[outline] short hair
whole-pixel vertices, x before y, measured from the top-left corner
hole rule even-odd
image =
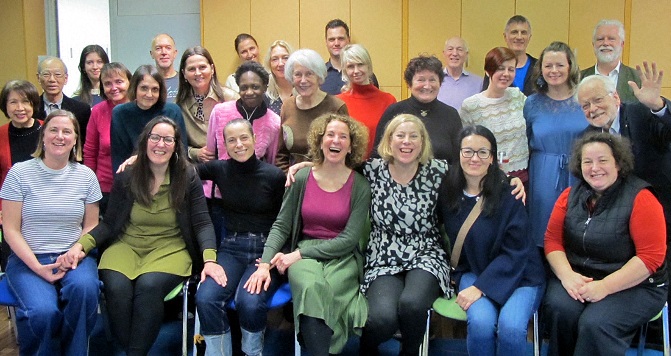
[[[516,66],[517,62],[517,58],[514,52],[510,49],[506,47],[495,47],[487,53],[485,58],[484,69],[487,74],[492,77],[499,67],[506,61],[511,60],[515,60]]]
[[[251,39],[258,47],[258,44],[256,40],[252,35],[245,33],[240,33],[235,37],[234,42],[234,47],[237,54],[238,52],[238,47],[242,41],[249,39]]]
[[[254,136],[253,128],[252,124],[248,120],[241,118],[236,118],[226,123],[222,131],[222,137],[225,143],[226,139],[225,135],[226,129],[230,126],[239,124],[243,125],[252,136]]]
[[[186,49],[181,57],[179,69],[178,73],[179,77],[178,93],[175,102],[180,106],[185,103],[188,97],[192,95],[192,91],[190,85],[186,79],[184,73],[187,59],[194,55],[199,55],[204,57],[208,62],[208,64],[213,66],[213,71],[210,83],[210,87],[214,92],[216,97],[222,102],[224,101],[224,93],[218,80],[214,64],[213,58],[206,48],[199,46],[195,46]]]
[[[270,46],[267,52],[264,63],[270,74],[269,83],[268,88],[266,94],[272,101],[277,100],[280,96],[279,91],[279,87],[275,78],[275,74],[271,71],[271,53],[275,47],[281,47],[285,49],[290,56],[294,51],[292,47],[286,41],[282,40],[275,40]],[[284,78],[286,79],[291,82],[291,78]]]
[[[90,104],[92,103],[91,93],[90,92],[93,88],[93,84],[87,74],[85,67],[86,63],[86,59],[89,54],[94,53],[98,54],[103,62],[105,64],[109,63],[109,58],[106,52],[101,46],[95,44],[93,45],[89,45],[83,48],[80,57],[78,68],[80,75],[80,82],[79,89],[75,92],[83,102]]]
[[[329,123],[333,121],[340,121],[346,124],[349,130],[351,153],[347,154],[345,161],[346,167],[353,168],[363,162],[367,149],[369,135],[366,126],[350,116],[333,113],[326,113],[316,118],[311,124],[308,132],[307,139],[309,150],[309,155],[315,165],[319,165],[323,163],[325,158],[321,148],[324,134]]]
[[[38,64],[37,73],[39,74],[41,73],[43,68],[42,67],[46,64],[44,63],[55,61],[61,64],[61,65],[64,69],[64,74],[68,75],[68,70],[66,65],[63,60],[58,57],[52,56],[47,56],[40,60]]]
[[[618,177],[625,178],[634,171],[634,157],[631,148],[631,143],[627,138],[610,134],[606,132],[592,132],[586,134],[580,138],[574,143],[569,164],[569,169],[572,174],[580,180],[585,181],[582,172],[582,150],[584,146],[590,143],[602,143],[608,145],[612,152],[615,162],[619,167]]]
[[[7,82],[0,93],[0,108],[6,117],[9,118],[9,114],[7,108],[9,96],[13,91],[19,94],[19,95],[28,99],[31,105],[34,117],[36,115],[40,104],[40,96],[36,87],[32,83],[25,80],[12,80]]]
[[[616,26],[618,29],[618,34],[621,40],[624,41],[625,39],[625,29],[623,24],[621,21],[614,19],[603,19],[598,22],[593,31],[593,36],[592,41],[595,42],[598,29],[603,26]]]
[[[174,38],[170,35],[166,33],[159,33],[152,39],[150,51],[153,51],[156,43],[156,40],[161,36],[165,36],[169,38],[173,45],[173,46],[177,46],[176,45]]]
[[[617,92],[615,83],[608,77],[603,76],[599,75],[591,75],[583,78],[577,86],[574,96],[578,100],[578,95],[581,89],[582,88],[592,82],[597,81],[603,84],[604,88],[608,94],[613,94]]]
[[[261,79],[263,84],[267,86],[269,82],[269,74],[261,64],[257,62],[253,61],[245,61],[237,68],[234,74],[234,77],[237,84],[240,85],[240,79],[243,74],[247,72],[252,72],[258,75]]]
[[[342,73],[341,73],[343,82],[345,82],[344,91],[349,90],[351,84],[345,70],[348,62],[361,63],[367,66],[369,71],[369,77],[373,72],[373,66],[371,58],[369,53],[363,45],[357,44],[347,44],[342,50],[340,56],[341,65]]]
[[[463,43],[464,48],[465,52],[469,52],[469,46],[467,41],[463,38],[458,36],[453,36],[455,37],[451,37],[446,40],[444,46],[444,50],[447,46],[447,43],[452,39],[456,39],[456,38],[460,39]]]
[[[334,29],[339,27],[343,27],[345,29],[346,35],[349,39],[350,35],[350,31],[348,26],[343,20],[339,19],[333,19],[328,22],[325,27],[325,38],[329,29]]]
[[[393,164],[394,159],[391,144],[392,136],[400,124],[408,122],[415,124],[421,136],[421,141],[422,147],[418,159],[421,164],[425,164],[434,157],[430,138],[427,130],[423,122],[417,116],[410,114],[399,114],[386,124],[385,128],[377,149],[378,153],[382,159]]]
[[[104,94],[104,89],[102,83],[104,77],[111,76],[114,72],[120,76],[125,77],[130,83],[132,76],[131,72],[127,68],[126,66],[119,62],[110,62],[112,63],[107,63],[103,65],[101,72],[100,78],[101,82],[101,86],[100,95],[103,100],[107,100],[108,99],[105,93]],[[128,97],[128,91],[127,94]]]
[[[305,67],[316,75],[317,75],[319,85],[323,84],[325,80],[327,72],[325,63],[319,54],[315,51],[311,49],[300,49],[291,54],[285,65],[285,76],[287,80],[292,81],[293,73],[295,65],[298,64]]]
[[[569,65],[569,74],[567,79],[567,83],[570,90],[574,90],[578,85],[580,78],[580,70],[574,53],[566,43],[558,41],[554,41],[542,51],[533,68],[532,80],[537,92],[543,93],[547,93],[549,89],[545,80],[542,75],[543,61],[544,57],[547,52],[560,52],[565,54]]]
[[[521,15],[518,14],[513,16],[507,21],[505,28],[505,32],[507,32],[511,24],[525,23],[527,24],[529,28],[529,32],[531,33],[531,24],[529,20],[525,17]]]
[[[72,112],[62,109],[58,109],[51,112],[45,119],[41,129],[39,130],[38,141],[36,149],[32,155],[32,157],[44,159],[45,155],[44,144],[44,136],[48,129],[49,124],[52,119],[56,117],[67,117],[73,125],[75,133],[76,139],[74,150],[70,150],[69,159],[70,162],[82,161],[82,142],[85,138],[80,136],[80,127],[76,118]]]
[[[149,76],[159,83],[159,97],[157,103],[153,106],[161,108],[165,105],[167,98],[167,90],[163,76],[158,71],[153,65],[140,65],[136,70],[133,75],[130,82],[129,89],[128,93],[129,101],[135,101],[137,96],[137,90],[140,83],[143,80],[145,76]]]
[[[416,73],[424,70],[428,70],[436,74],[439,78],[439,83],[443,83],[442,82],[446,73],[443,72],[442,63],[438,58],[432,55],[430,56],[422,54],[422,55],[411,59],[408,63],[404,72],[404,78],[407,85],[409,88],[412,84],[412,80]]]

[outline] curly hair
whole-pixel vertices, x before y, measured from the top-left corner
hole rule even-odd
[[[634,157],[631,148],[631,143],[627,138],[613,135],[609,133],[596,132],[594,133],[587,133],[576,141],[573,147],[569,164],[570,172],[576,177],[584,181],[582,170],[582,152],[585,145],[592,143],[603,143],[610,147],[615,161],[619,168],[618,173],[618,177],[625,178],[633,171],[634,165]]]
[[[240,79],[244,73],[252,72],[259,76],[261,80],[263,85],[268,86],[269,82],[269,74],[266,70],[260,63],[253,61],[245,61],[237,68],[234,74],[235,80],[238,85],[240,85]]]
[[[377,150],[381,158],[388,162],[393,163],[394,159],[391,147],[392,136],[400,124],[408,122],[415,124],[421,136],[421,150],[418,159],[420,164],[425,164],[433,158],[433,154],[431,142],[426,128],[423,122],[417,116],[410,114],[399,114],[392,119],[385,127],[384,132],[378,145]]]
[[[346,166],[350,168],[354,168],[363,162],[367,149],[369,135],[366,127],[358,121],[350,116],[333,113],[327,113],[318,117],[311,123],[307,137],[309,149],[309,155],[315,165],[321,165],[325,158],[321,146],[326,129],[329,123],[333,121],[340,121],[346,124],[349,130],[351,152],[347,154],[345,162]]]
[[[432,72],[436,74],[439,78],[439,83],[442,83],[444,78],[445,74],[442,69],[442,62],[438,58],[434,56],[421,55],[411,59],[408,63],[404,72],[404,79],[408,87],[412,86],[412,81],[415,74],[421,71],[427,70]]]

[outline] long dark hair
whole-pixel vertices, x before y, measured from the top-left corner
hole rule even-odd
[[[460,145],[464,138],[473,135],[481,136],[488,140],[491,146],[492,164],[488,167],[486,175],[482,179],[480,183],[482,190],[481,195],[484,200],[483,205],[483,212],[484,216],[492,216],[495,214],[500,202],[502,193],[508,188],[507,178],[505,174],[500,168],[497,161],[498,153],[496,139],[493,133],[485,127],[480,125],[474,126],[466,126],[461,130],[458,141]],[[447,209],[451,211],[459,211],[461,200],[466,183],[463,170],[460,164],[455,164],[450,170],[448,177],[448,184],[444,186],[446,195]]]
[[[174,121],[166,116],[159,116],[149,121],[138,138],[137,151],[135,152],[137,159],[130,172],[130,189],[135,201],[144,206],[150,206],[152,201],[152,196],[151,192],[155,177],[151,171],[149,159],[147,155],[148,139],[153,128],[158,124],[164,123],[172,126],[175,132],[174,152],[170,158],[168,170],[170,174],[170,199],[171,205],[175,211],[178,211],[185,198],[187,190],[188,182],[187,170],[189,165],[183,145],[182,140],[182,134]]]
[[[104,49],[100,45],[95,44],[84,47],[81,53],[78,67],[80,74],[80,87],[77,93],[81,101],[82,101],[90,105],[92,103],[92,99],[90,91],[93,89],[93,85],[87,74],[85,69],[86,57],[91,53],[97,53],[105,64],[109,63],[109,59]],[[102,94],[103,90],[101,83],[99,85],[100,91]]]
[[[189,96],[193,96],[193,91],[191,86],[185,77],[184,73],[187,59],[194,55],[199,55],[204,57],[213,68],[210,83],[210,87],[214,92],[219,102],[223,102],[225,100],[224,93],[218,80],[212,56],[211,55],[208,50],[200,46],[194,46],[185,50],[181,58],[180,65],[178,73],[179,77],[179,87],[177,96],[175,101],[179,106],[183,106]]]
[[[128,91],[128,97],[131,102],[136,101],[138,87],[145,76],[151,76],[159,85],[159,97],[157,102],[151,108],[163,108],[167,100],[167,88],[163,77],[153,65],[140,65],[136,70],[131,78]]]

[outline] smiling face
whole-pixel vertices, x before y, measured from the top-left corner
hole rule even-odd
[[[243,40],[238,44],[237,51],[238,55],[241,60],[246,61],[250,60],[258,62],[259,53],[258,52],[258,47],[256,43],[250,38],[246,38],[248,39]]]
[[[525,53],[531,37],[531,30],[529,24],[525,22],[519,22],[517,23],[512,23],[506,27],[506,29],[503,35],[508,47],[512,50],[517,54]]]
[[[503,91],[510,86],[513,81],[515,77],[516,63],[515,59],[511,59],[503,62],[497,69],[492,76],[491,83],[494,84],[494,88],[500,90],[498,91]]]
[[[174,152],[176,143],[174,140],[175,137],[175,131],[173,127],[166,123],[158,123],[152,129],[149,136],[156,135],[161,136],[157,143],[147,137],[147,154],[150,164],[157,166],[164,166],[168,164]],[[171,137],[174,141],[170,144],[165,144],[165,137]]]
[[[461,144],[460,165],[466,178],[474,178],[479,181],[486,175],[490,165],[493,163],[493,157],[490,152],[492,148],[490,142],[485,137],[478,135],[470,135],[463,138]],[[478,153],[478,151],[485,152],[489,152],[489,157],[485,159],[479,157],[485,153]],[[473,156],[469,158],[464,157],[464,151],[473,152]]]
[[[359,85],[365,85],[369,84],[369,69],[368,65],[361,63],[347,62],[345,67],[345,71],[348,78],[350,82]]]
[[[623,39],[619,35],[619,30],[617,26],[613,25],[603,25],[598,28],[593,39],[593,46],[595,55],[599,63],[610,63],[620,60],[624,43]]]
[[[468,51],[465,43],[462,38],[454,37],[456,38],[451,38],[446,42],[444,51],[443,52],[447,68],[448,67],[459,71],[463,70],[465,63],[468,57]]]
[[[275,77],[280,78],[284,78],[285,63],[286,63],[290,56],[286,48],[278,45],[271,50],[270,57],[270,64],[271,70]]]
[[[543,77],[550,87],[568,86],[567,82],[569,77],[570,67],[566,54],[562,52],[549,51],[544,54],[541,66]]]
[[[154,39],[150,53],[152,57],[156,62],[156,66],[164,70],[168,70],[173,67],[173,63],[177,55],[177,50],[173,41],[169,36],[165,35],[159,35]]]
[[[405,165],[416,164],[422,150],[422,136],[420,131],[416,124],[412,122],[402,122],[392,133],[390,143],[394,164]]]
[[[17,91],[13,90],[9,94],[7,99],[6,110],[13,126],[19,128],[31,127],[33,124],[33,109],[32,104],[26,96]]]
[[[44,128],[44,148],[45,158],[49,158],[52,159],[65,157],[67,159],[70,155],[74,146],[75,146],[77,138],[74,125],[71,119],[65,116],[57,116],[52,118]]]
[[[349,44],[350,40],[344,27],[336,27],[334,28],[330,28],[326,30],[326,46],[331,58],[339,58],[341,50],[348,44]]]
[[[598,193],[602,193],[608,188],[617,180],[619,172],[619,167],[615,160],[612,150],[607,144],[600,142],[592,142],[585,144],[582,148],[581,153],[582,157],[581,162],[581,169],[584,180]]]
[[[345,165],[347,154],[351,152],[351,139],[348,125],[344,122],[336,120],[332,120],[326,127],[322,140],[321,147],[324,157],[324,161],[333,164],[341,164]]]
[[[143,110],[147,110],[149,109],[158,102],[160,93],[160,85],[153,77],[149,75],[145,75],[137,87],[136,96],[136,102],[138,106]]]
[[[427,103],[431,102],[437,98],[438,92],[441,85],[438,74],[430,70],[426,69],[415,73],[412,79],[411,92],[412,96],[423,103]]]
[[[66,70],[62,62],[58,60],[48,60],[42,63],[41,71],[38,75],[38,79],[42,88],[47,95],[55,97],[61,94],[64,86],[66,85],[68,77]]]
[[[247,108],[257,108],[263,101],[267,86],[263,84],[263,82],[260,76],[254,72],[250,71],[244,73],[240,76],[239,91],[243,105]]]
[[[620,99],[617,93],[609,94],[602,82],[598,80],[593,80],[582,85],[578,92],[578,101],[589,124],[593,126],[603,128],[608,130],[616,117],[620,106]]]
[[[249,127],[241,123],[234,123],[226,126],[224,130],[224,137],[226,145],[226,149],[229,157],[239,162],[246,162],[251,156],[255,154],[255,137],[252,132],[250,132]]]
[[[91,52],[86,56],[85,63],[85,71],[87,75],[92,82],[96,82],[99,81],[100,77],[101,70],[104,64],[102,59],[99,54],[95,52]]]
[[[316,93],[319,89],[319,80],[317,75],[311,70],[296,62],[293,69],[293,85],[295,89],[299,95],[304,97],[309,98]]]
[[[214,73],[214,65],[210,64],[206,57],[199,55],[192,55],[186,59],[185,66],[183,72],[184,77],[198,95],[206,95],[209,90],[212,77]]]
[[[111,71],[106,75],[101,78],[101,80],[103,89],[106,97],[111,100],[115,104],[123,103],[127,101],[127,92],[129,85],[129,81],[127,77],[121,75],[116,71]]]

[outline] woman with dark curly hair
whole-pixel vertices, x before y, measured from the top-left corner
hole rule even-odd
[[[570,171],[579,181],[559,196],[549,221],[545,239],[545,253],[552,271],[543,303],[550,337],[549,355],[624,355],[637,330],[661,310],[667,300],[668,280],[665,261],[666,245],[665,222],[662,206],[650,190],[650,184],[632,175],[634,161],[627,139],[605,133],[583,135],[574,146],[570,163]]]
[[[300,170],[296,175],[296,182],[288,188],[278,216],[269,234],[261,261],[257,270],[245,284],[249,291],[257,291],[271,282],[270,269],[276,267],[281,274],[287,273],[293,297],[295,324],[300,338],[311,355],[324,356],[341,352],[349,336],[364,326],[367,314],[367,303],[359,288],[363,265],[363,257],[358,247],[360,239],[364,236],[370,201],[370,186],[365,177],[351,169],[362,161],[366,151],[368,134],[364,126],[351,117],[335,114],[324,114],[313,121],[308,132],[309,153],[315,166]],[[284,253],[282,248],[288,240],[290,252]]]
[[[88,45],[82,50],[78,67],[80,74],[80,84],[73,98],[87,104],[92,107],[105,99],[100,95],[101,91],[100,80],[103,65],[109,63],[109,59],[104,49],[98,45]]]
[[[411,93],[411,97],[391,105],[385,110],[377,125],[375,136],[374,150],[372,156],[379,157],[379,152],[375,153],[380,142],[387,123],[400,114],[410,114],[419,118],[428,131],[435,158],[447,160],[451,164],[456,164],[458,160],[458,133],[463,127],[457,110],[437,100],[438,93],[443,79],[445,75],[442,69],[442,62],[434,56],[427,56],[423,55],[410,60],[404,72],[404,79]]]

